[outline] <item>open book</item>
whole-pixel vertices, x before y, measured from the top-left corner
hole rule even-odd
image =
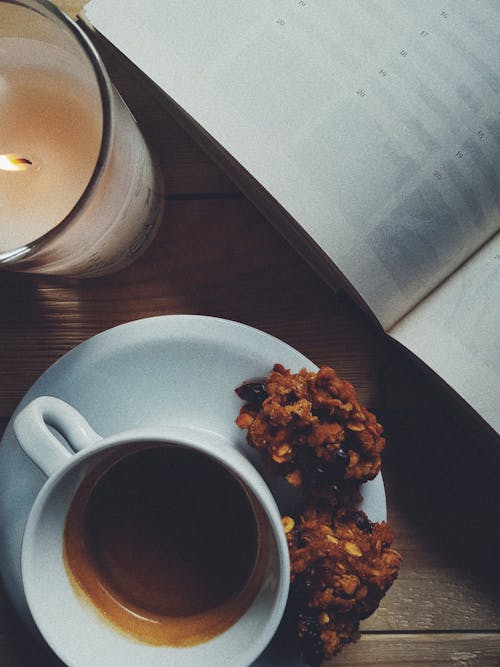
[[[254,0],[245,3],[222,0],[143,0],[124,6],[122,0],[92,0],[85,8],[85,20],[153,81],[155,87],[229,170],[238,185],[327,280],[341,273],[388,334],[415,353],[500,433],[500,127],[500,3],[496,0],[427,2],[376,0]]]

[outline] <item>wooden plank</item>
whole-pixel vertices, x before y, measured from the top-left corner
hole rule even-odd
[[[339,667],[345,665],[374,665],[400,667],[402,665],[420,666],[431,662],[434,667],[455,665],[465,667],[476,665],[483,667],[497,667],[500,663],[500,635],[476,633],[470,634],[453,633],[449,634],[403,634],[363,636],[360,641],[345,648],[343,652],[323,666]]]
[[[347,298],[332,293],[245,199],[174,201],[168,203],[165,221],[158,237],[145,256],[121,273],[102,279],[84,281],[8,273],[0,273],[0,296],[2,303],[0,362],[3,378],[0,388],[0,416],[7,417],[39,374],[65,352],[97,332],[133,319],[168,313],[195,313],[212,315],[240,321],[264,330],[284,340],[318,363],[335,365],[340,373],[355,383],[363,400],[372,405],[377,404],[376,379],[385,343],[381,335]]]
[[[360,630],[364,633],[370,631],[436,631],[500,631],[500,606],[497,594],[493,591],[479,587],[475,576],[462,571],[459,567],[450,567],[443,561],[440,566],[413,565],[403,561],[398,579],[383,600],[378,610],[368,619],[362,622]],[[404,544],[401,544],[401,550],[405,554]]]

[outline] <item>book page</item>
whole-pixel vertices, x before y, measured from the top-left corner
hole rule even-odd
[[[418,356],[435,371],[455,390],[500,434],[500,285],[500,233],[488,243],[426,299],[388,333]]]
[[[87,20],[158,85],[253,176],[298,224],[313,245],[318,246],[343,272],[386,329],[396,322],[500,228],[500,4],[495,0],[426,2],[374,0],[257,0],[242,3],[223,0],[143,0],[125,5],[119,0],[92,0],[85,8]]]

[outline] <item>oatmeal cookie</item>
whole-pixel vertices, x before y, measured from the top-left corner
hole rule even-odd
[[[291,587],[287,615],[293,622],[303,656],[312,664],[317,664],[339,652],[345,644],[358,640],[360,621],[374,612],[383,596],[397,576],[401,557],[392,547],[393,533],[385,522],[372,523],[363,512],[354,509],[361,499],[360,485],[376,476],[381,467],[381,454],[385,444],[382,429],[375,416],[358,402],[353,385],[340,379],[331,367],[323,367],[317,372],[302,370],[294,374],[277,363],[264,382],[246,382],[235,390],[244,402],[236,421],[239,427],[247,430],[247,442],[258,451],[270,470],[282,475],[292,484],[302,490],[302,508],[295,517],[283,516],[283,525],[287,537],[291,562]]]
[[[360,404],[351,383],[340,379],[331,367],[323,367],[317,372],[309,372],[303,369],[294,375],[280,364],[276,364],[264,383],[246,382],[235,391],[245,402],[236,421],[239,427],[247,430],[247,442],[259,451],[271,470],[285,476],[290,483],[322,495],[340,482],[351,482],[350,488],[353,493],[359,484],[375,477],[381,466],[381,453],[385,444],[381,426],[373,414]],[[349,489],[349,484],[344,485],[344,490]]]
[[[291,612],[294,616],[303,656],[313,664],[318,664],[339,652],[344,645],[359,638],[359,622],[376,610],[382,598],[397,576],[401,558],[400,554],[390,547],[394,536],[386,522],[372,523],[363,512],[347,508],[332,511],[329,506],[306,506],[299,514],[296,520],[289,516],[283,517],[283,524],[287,537],[291,561]]]

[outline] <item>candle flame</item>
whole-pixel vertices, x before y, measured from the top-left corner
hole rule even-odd
[[[2,154],[0,157],[0,169],[8,171],[23,171],[29,168],[32,163],[29,159],[18,156],[14,154]]]

